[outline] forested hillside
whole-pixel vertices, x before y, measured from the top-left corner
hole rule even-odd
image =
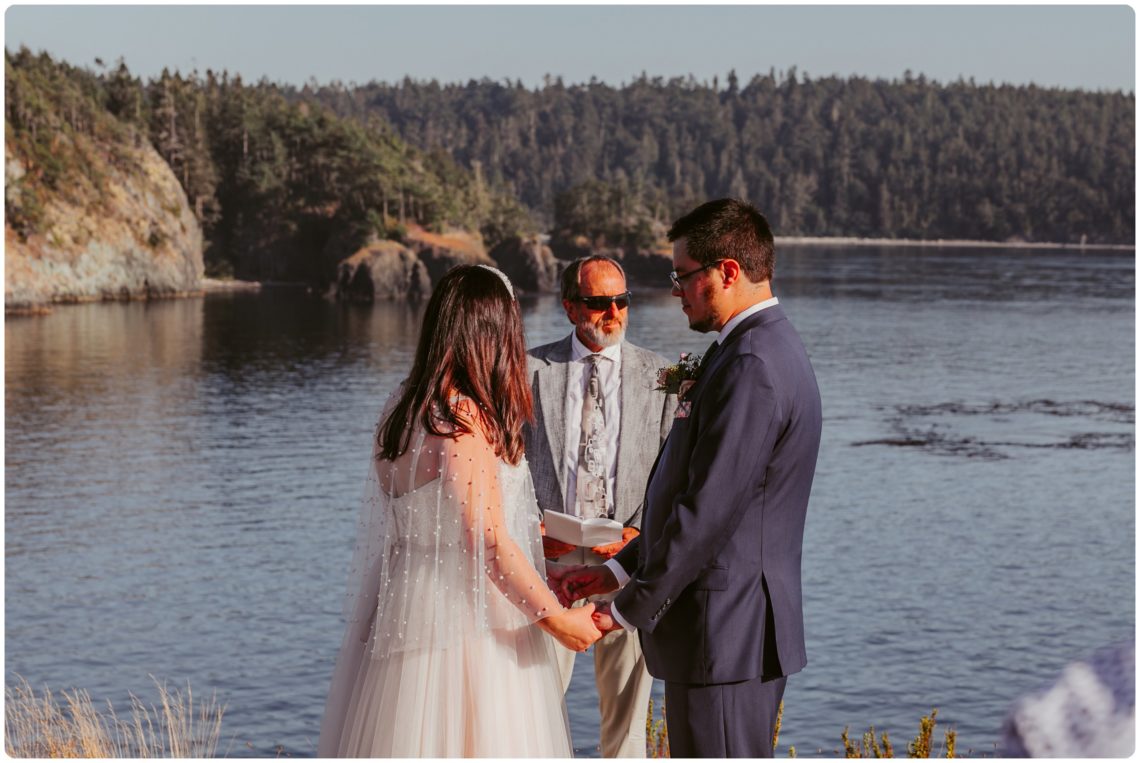
[[[453,261],[485,257],[499,245],[531,263],[536,284],[558,275],[539,239],[515,236],[551,232],[554,255],[566,258],[597,247],[634,261],[660,256],[663,233],[672,219],[705,199],[727,195],[749,198],[768,214],[778,235],[836,236],[1130,244],[1134,241],[1134,95],[932,81],[910,76],[895,82],[766,74],[742,83],[731,72],[724,83],[642,77],[620,88],[595,81],[570,87],[553,77],[541,88],[481,80],[462,85],[412,81],[298,88],[211,72],[135,78],[124,63],[87,70],[22,50],[6,51],[7,231],[36,258],[44,242],[73,260],[99,243],[100,258],[115,248],[100,243],[92,227],[100,217],[122,222],[117,241],[141,241],[142,250],[203,248],[171,230],[188,230],[181,207],[188,207],[204,238],[206,273],[264,280],[291,280],[329,287],[345,258],[386,239],[409,244],[402,261],[426,279]],[[154,292],[155,279],[138,270],[128,291]],[[143,191],[130,185],[131,174],[180,191]],[[180,291],[201,265],[157,290]],[[159,156],[178,183],[155,179]],[[142,213],[153,230],[135,230],[127,223]],[[146,201],[144,210],[122,200]]]
[[[410,224],[439,232],[452,227],[481,232],[488,247],[532,224],[516,201],[492,191],[477,172],[464,169],[442,151],[420,151],[403,140],[381,119],[343,119],[316,103],[289,102],[278,86],[264,81],[251,85],[226,74],[163,74],[147,83],[132,75],[124,63],[95,73],[22,50],[6,53],[6,128],[9,141],[27,148],[28,170],[27,198],[6,198],[8,221],[25,233],[36,231],[36,199],[68,191],[70,179],[88,172],[72,153],[57,150],[62,131],[85,135],[145,136],[174,171],[206,236],[206,271],[260,279],[284,279],[326,284],[334,275],[337,262],[369,239],[402,238]]]
[[[538,90],[487,80],[442,85],[436,82],[372,83],[358,87],[330,86],[291,93],[295,99],[317,99],[340,114],[361,120],[382,117],[408,142],[429,151],[443,150],[465,167],[479,163],[491,183],[503,185],[555,227],[580,225],[585,201],[596,200],[602,183],[614,219],[595,224],[636,238],[637,220],[668,221],[698,201],[724,195],[747,197],[767,212],[779,234],[1131,243],[1134,236],[1134,95],[928,81],[921,76],[890,82],[856,77],[812,79],[792,71],[757,75],[744,84],[731,72],[724,83],[705,84],[689,79],[640,78],[621,88],[598,82],[569,86],[554,78]],[[592,182],[591,190],[560,200],[560,194]]]

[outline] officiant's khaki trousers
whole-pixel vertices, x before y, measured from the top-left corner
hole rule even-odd
[[[607,758],[644,758],[646,754],[646,719],[653,678],[647,672],[637,633],[623,629],[608,634],[592,646],[594,654],[595,681],[599,698],[601,755]],[[556,643],[559,666],[564,692],[570,685],[576,653]],[[600,564],[603,560],[587,550],[581,549],[569,555],[559,558],[558,563]],[[590,599],[613,599],[612,595]]]

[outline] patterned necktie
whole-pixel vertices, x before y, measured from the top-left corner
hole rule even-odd
[[[602,357],[596,354],[585,357],[585,361],[590,368],[586,392],[582,406],[576,489],[576,511],[578,516],[584,518],[607,517],[608,513],[606,486],[607,461],[605,443],[605,410],[600,385],[598,365]]]

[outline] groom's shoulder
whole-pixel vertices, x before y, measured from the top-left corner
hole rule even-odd
[[[733,355],[755,359],[761,366],[772,365],[781,366],[789,363],[798,364],[807,357],[807,351],[798,333],[784,314],[774,306],[771,316],[765,316],[769,320],[759,321],[748,327],[734,344]]]

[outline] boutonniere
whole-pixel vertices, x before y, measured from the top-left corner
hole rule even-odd
[[[685,399],[688,393],[695,384],[699,375],[701,356],[691,353],[680,353],[679,362],[659,369],[657,377],[657,385],[656,390],[677,395],[679,400],[676,416],[683,418],[687,416],[691,407],[691,402]]]

